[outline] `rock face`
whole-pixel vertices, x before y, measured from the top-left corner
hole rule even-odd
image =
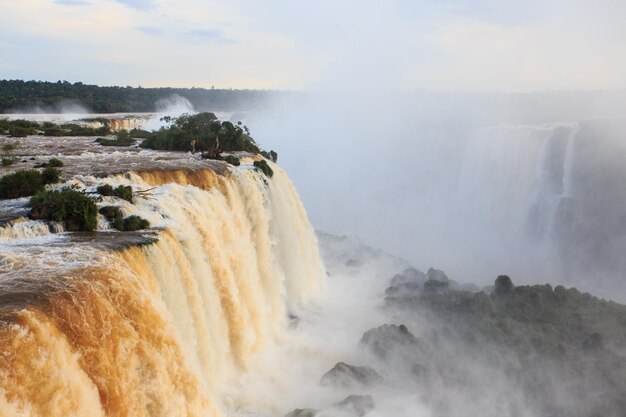
[[[335,404],[334,407],[355,416],[362,417],[367,413],[375,408],[375,404],[372,395],[351,395],[346,398],[340,402]]]
[[[390,380],[399,376],[398,369],[408,369],[417,391],[422,392],[435,403],[442,403],[451,409],[441,413],[445,416],[470,415],[495,416],[495,408],[504,416],[520,415],[518,410],[525,410],[532,416],[584,417],[597,416],[624,417],[626,378],[626,306],[602,300],[574,289],[547,285],[515,286],[510,277],[503,275],[498,277],[491,292],[461,290],[442,286],[447,282],[439,276],[439,280],[429,279],[422,290],[411,294],[401,293],[386,298],[387,306],[397,319],[420,331],[416,336],[403,326],[384,325],[365,332],[361,342],[380,359]],[[489,398],[488,404],[467,406],[468,410],[454,408],[455,401],[450,396],[464,395],[458,403],[471,404],[470,398]]]
[[[427,281],[427,276],[422,272],[414,268],[409,268],[401,273],[396,275],[391,279],[390,284],[385,293],[389,296],[406,295],[415,294],[421,291],[425,282]]]
[[[408,329],[405,325],[393,325],[385,324],[368,331],[363,335],[360,343],[377,356],[382,359],[386,359],[406,349],[415,349],[419,348],[419,341]]]
[[[314,417],[318,412],[319,411],[314,409],[308,408],[304,408],[306,409],[296,409],[285,415],[285,417]]]
[[[326,386],[347,387],[345,388],[368,387],[383,383],[383,378],[372,368],[364,366],[356,366],[347,364],[343,362],[338,362],[332,369],[322,376],[319,384]]]

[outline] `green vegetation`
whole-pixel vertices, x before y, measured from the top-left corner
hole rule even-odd
[[[55,183],[59,181],[59,176],[60,172],[54,168],[47,168],[42,172],[35,170],[21,170],[9,175],[6,175],[0,178],[0,199],[10,199],[31,196],[44,190],[45,185]]]
[[[118,230],[130,231],[134,231],[142,229],[150,228],[150,222],[136,215],[132,215],[124,219],[123,224],[123,229]]]
[[[97,192],[103,196],[114,196],[125,200],[133,204],[133,194],[132,187],[126,186],[121,185],[115,188],[108,184],[104,184],[97,187]]]
[[[136,215],[132,215],[124,219],[120,208],[116,206],[105,206],[99,209],[99,213],[106,217],[115,229],[122,231],[133,231],[150,228],[150,222]]]
[[[240,160],[236,157],[233,155],[229,155],[224,158],[224,161],[230,164],[235,166],[239,166],[240,164]]]
[[[14,137],[24,137],[30,135],[37,135],[42,134],[46,136],[100,136],[107,135],[111,132],[107,124],[100,127],[93,128],[74,123],[69,123],[60,125],[50,122],[42,122],[42,123],[20,119],[16,120],[0,119],[0,133]],[[5,151],[15,149],[3,149]]]
[[[57,183],[60,181],[60,177],[61,171],[56,168],[50,167],[46,167],[41,173],[41,175],[42,181],[44,185]]]
[[[50,220],[60,222],[64,222],[66,230],[71,231],[91,231],[96,229],[97,225],[97,216],[98,210],[94,199],[83,192],[67,187],[60,190],[42,192],[32,197],[30,202],[31,206],[29,217],[36,220]]]
[[[133,145],[137,142],[129,136],[129,132],[122,130],[116,133],[116,139],[112,139],[100,138],[96,139],[95,143],[96,142],[103,146],[129,146]]]
[[[57,125],[53,123],[47,122],[40,127],[44,135],[57,137],[62,136],[101,136],[109,134],[111,129],[106,125],[95,128],[79,125],[81,124],[72,123]]]
[[[2,157],[1,160],[2,166],[4,167],[12,165],[17,159],[13,157]]]
[[[257,161],[254,161],[253,165],[259,170],[263,172],[267,177],[271,178],[273,175],[273,171],[269,165],[268,165],[266,160],[261,160]]]
[[[0,119],[0,134],[8,135],[14,137],[24,137],[30,135],[36,135],[38,131],[39,124],[35,122],[20,119],[16,120]]]
[[[129,136],[132,138],[147,139],[154,136],[154,133],[146,130],[140,129],[133,129],[129,132]]]
[[[46,165],[48,167],[55,168],[59,168],[64,166],[64,163],[60,160],[56,158],[51,158]]]
[[[2,147],[2,151],[6,152],[10,152],[14,150],[19,146],[19,142],[15,141],[16,142],[8,143],[4,144]]]
[[[239,111],[255,109],[260,107],[274,96],[295,93],[281,93],[270,91],[248,90],[186,88],[164,88],[102,87],[80,83],[70,83],[66,81],[50,82],[14,80],[0,80],[0,113],[8,113],[14,110],[27,111],[35,106],[52,108],[50,111],[58,111],[53,108],[67,103],[81,104],[98,113],[126,112],[150,112],[155,110],[155,103],[160,100],[169,98],[173,95],[178,95],[189,100],[195,108],[204,109],[210,108],[224,111],[235,110]]]
[[[219,150],[228,152],[237,151],[245,151],[258,154],[261,150],[243,127],[227,121],[222,122],[212,113],[205,112],[194,115],[183,115],[177,118],[166,117],[161,119],[172,124],[168,127],[163,127],[152,136],[144,140],[140,146],[144,148],[164,150],[211,152],[217,154]]]

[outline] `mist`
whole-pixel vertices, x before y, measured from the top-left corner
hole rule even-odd
[[[356,235],[423,268],[436,265],[446,269],[455,279],[485,284],[501,273],[508,273],[522,282],[568,282],[622,299],[613,287],[623,290],[621,277],[626,270],[612,266],[590,277],[590,269],[607,267],[606,262],[595,255],[586,254],[586,269],[564,271],[562,263],[567,263],[553,228],[554,213],[542,213],[551,218],[534,233],[529,225],[542,214],[531,212],[542,198],[558,198],[564,191],[551,191],[553,196],[539,196],[547,192],[546,170],[563,170],[566,163],[563,153],[560,160],[547,160],[551,138],[560,128],[572,143],[595,141],[603,148],[594,157],[594,167],[587,173],[603,183],[605,188],[598,191],[613,208],[610,221],[618,221],[623,201],[611,184],[623,178],[624,171],[612,170],[613,179],[599,180],[606,175],[603,158],[623,152],[620,140],[624,133],[622,125],[607,120],[621,120],[626,99],[625,91],[482,95],[418,92],[410,93],[367,91],[357,93],[329,91],[311,94],[297,103],[277,103],[272,110],[254,117],[250,123],[256,138],[264,145],[280,150],[280,160],[296,183],[316,228],[332,233]],[[575,139],[582,126],[595,126],[595,131]],[[589,241],[589,234],[572,237],[584,247]],[[615,252],[620,242],[603,243]]]

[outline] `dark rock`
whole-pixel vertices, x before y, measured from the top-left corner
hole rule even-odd
[[[284,416],[287,417],[314,417],[318,412],[318,410],[313,409],[309,408],[306,408],[302,409],[295,409]]]
[[[390,286],[385,291],[386,295],[392,297],[411,296],[420,293],[427,278],[425,274],[418,270],[411,267],[393,277],[390,282]]]
[[[350,365],[339,361],[333,368],[323,375],[320,381],[321,385],[328,386],[353,387],[363,387],[372,386],[383,382],[383,378],[372,368],[364,366],[358,366]]]
[[[406,326],[400,325],[401,326],[385,324],[368,331],[362,336],[360,343],[368,348],[372,352],[381,359],[385,359],[395,354],[398,349],[403,349],[407,347],[414,347],[418,345],[418,339],[410,332]]]
[[[442,281],[433,279],[429,279],[424,285],[424,293],[439,293],[448,291],[450,285],[448,281]]]
[[[510,277],[506,275],[501,275],[497,277],[495,282],[494,293],[499,296],[510,294],[513,290],[514,286]]]
[[[407,282],[409,283],[404,283],[394,286],[388,287],[385,291],[385,295],[393,297],[404,296],[408,296],[415,295],[421,292],[422,288],[421,284],[413,282]]]
[[[394,287],[405,284],[413,284],[422,285],[427,279],[426,275],[422,272],[412,267],[407,269],[401,273],[396,275],[391,279],[390,283],[390,287]]]
[[[430,267],[426,274],[426,276],[428,280],[432,280],[444,282],[448,282],[449,280],[448,276],[446,275],[444,271],[435,269]]]
[[[597,332],[594,332],[584,341],[582,347],[585,352],[596,352],[600,351],[604,348],[604,344],[603,339],[601,334]]]
[[[375,408],[375,404],[372,395],[350,395],[340,402],[333,405],[334,406],[357,416],[362,417],[367,413]]]
[[[428,375],[428,369],[425,365],[421,364],[414,364],[411,369],[411,373],[416,379],[421,380],[425,379]]]

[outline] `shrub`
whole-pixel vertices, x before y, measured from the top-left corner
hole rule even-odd
[[[108,184],[104,184],[97,187],[97,192],[103,196],[114,196],[125,200],[133,204],[133,195],[132,187],[126,186],[121,185],[115,188]]]
[[[106,217],[109,222],[111,222],[112,227],[121,231],[134,231],[150,227],[150,222],[136,215],[132,215],[124,219],[120,208],[116,206],[105,206],[99,209],[99,213]]]
[[[97,192],[103,196],[113,196],[113,188],[111,185],[107,184],[104,184],[97,187]]]
[[[2,157],[1,162],[2,162],[2,166],[9,166],[13,164],[16,160],[15,158],[9,157]]]
[[[13,137],[25,137],[29,135],[33,135],[37,134],[37,130],[33,128],[27,128],[16,126],[14,126],[9,129],[9,135]]]
[[[224,158],[224,161],[230,164],[235,166],[239,166],[240,164],[240,160],[236,157],[233,155],[229,155]]]
[[[109,220],[113,220],[117,217],[122,217],[122,214],[120,208],[116,206],[104,206],[99,209],[99,213],[101,214]]]
[[[129,137],[133,138],[147,139],[154,136],[154,133],[141,129],[132,129],[129,133]]]
[[[16,142],[8,143],[7,143],[2,146],[2,150],[5,152],[9,152],[16,149],[19,144],[19,142],[15,141]]]
[[[29,196],[33,195],[43,190],[45,184],[44,184],[42,176],[37,170],[21,170],[12,174],[3,176],[0,180],[0,199],[10,199]]]
[[[257,161],[254,161],[253,165],[259,170],[263,172],[267,177],[271,178],[273,175],[273,171],[269,165],[268,165],[266,160],[261,160]]]
[[[119,137],[115,139],[98,138],[95,142],[98,143],[102,146],[130,146],[136,143],[135,140],[129,138],[121,139]]]
[[[107,219],[115,229],[122,230],[124,226],[123,221],[123,215],[119,207],[115,206],[105,206],[99,209],[99,213],[106,217]]]
[[[64,165],[64,163],[60,160],[56,158],[51,158],[48,162],[47,166],[50,167],[56,168],[63,167]]]
[[[42,181],[44,185],[58,183],[60,180],[60,170],[51,166],[49,166],[42,171],[41,175]]]
[[[97,216],[98,210],[94,199],[88,196],[84,193],[68,187],[58,190],[48,191],[39,193],[31,198],[31,209],[29,213],[29,218],[38,220],[42,219],[60,222],[64,222],[66,230],[73,231],[91,231],[96,229],[97,225]]]
[[[134,231],[150,227],[150,223],[147,220],[135,215],[131,215],[123,220],[123,231]]]

